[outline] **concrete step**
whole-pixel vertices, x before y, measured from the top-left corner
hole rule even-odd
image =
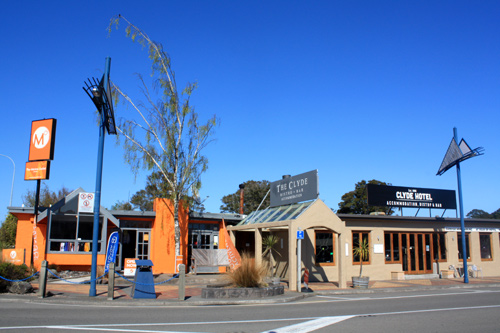
[[[429,279],[439,279],[439,275],[437,274],[427,274],[413,275],[409,275],[405,274],[405,280],[412,280]]]

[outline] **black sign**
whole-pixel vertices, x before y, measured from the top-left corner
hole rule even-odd
[[[445,190],[410,187],[402,187],[381,185],[371,184],[367,184],[368,205],[373,206],[405,207],[412,208],[427,208],[450,209],[456,209],[456,196],[454,190]]]
[[[278,206],[310,200],[315,200],[318,196],[318,183],[317,170],[313,170],[299,175],[282,179],[271,183],[271,194],[270,198],[271,202],[270,206],[273,207]]]

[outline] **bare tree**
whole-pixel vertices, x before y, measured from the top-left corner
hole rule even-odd
[[[119,136],[125,138],[123,145],[125,153],[125,160],[136,174],[140,168],[159,172],[170,188],[169,198],[173,201],[174,209],[175,237],[175,254],[180,256],[179,206],[183,197],[188,196],[190,191],[196,191],[201,187],[200,176],[207,169],[208,159],[200,153],[209,144],[216,125],[216,116],[211,117],[204,125],[199,123],[198,115],[190,103],[190,96],[196,88],[196,83],[187,83],[186,87],[179,93],[172,68],[170,56],[164,51],[162,45],[151,40],[149,36],[122,16],[118,15],[110,21],[109,31],[122,20],[127,23],[126,35],[147,49],[151,64],[153,83],[150,89],[141,75],[138,75],[147,103],[136,103],[114,83],[113,84],[118,99],[123,98],[137,113],[139,119],[119,119],[117,129]]]

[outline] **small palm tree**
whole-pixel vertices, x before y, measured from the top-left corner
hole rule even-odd
[[[359,241],[354,245],[353,250],[353,255],[355,256],[359,256],[360,260],[360,272],[359,277],[362,277],[362,270],[363,260],[367,260],[369,257],[369,244],[367,239],[366,238],[364,239]]]
[[[264,257],[269,256],[269,261],[271,272],[271,274],[274,278],[274,262],[273,251],[280,256],[282,255],[273,247],[279,242],[279,237],[276,236],[271,234],[264,238],[263,237],[262,244],[264,248],[264,251],[262,255]]]

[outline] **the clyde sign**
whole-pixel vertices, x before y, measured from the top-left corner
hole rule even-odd
[[[272,207],[295,203],[303,201],[312,200],[316,199],[318,196],[318,181],[317,170],[308,172],[291,177],[285,178],[271,183],[271,191],[270,198],[271,202],[270,206]]]

